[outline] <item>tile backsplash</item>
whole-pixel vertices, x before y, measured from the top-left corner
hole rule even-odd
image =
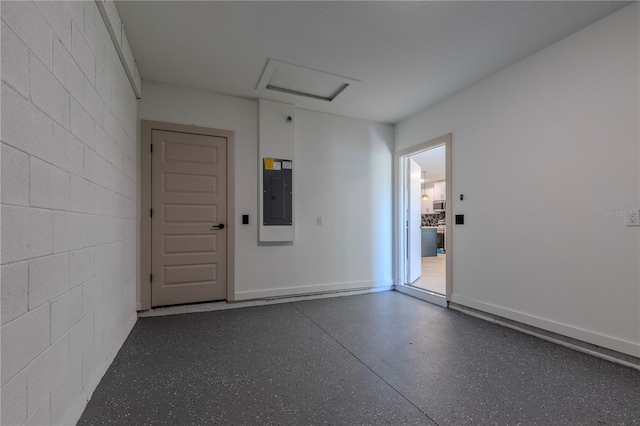
[[[422,214],[422,226],[437,226],[438,219],[439,220],[444,220],[445,218],[445,212],[441,212],[437,213],[434,213]]]

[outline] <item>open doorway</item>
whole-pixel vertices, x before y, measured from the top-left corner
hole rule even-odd
[[[407,199],[407,204],[412,208],[410,222],[414,222],[407,229],[409,241],[413,243],[408,249],[410,257],[416,261],[410,262],[410,268],[414,274],[406,281],[409,285],[444,296],[446,295],[446,169],[446,145],[441,145],[414,154],[406,158],[407,167],[412,170],[409,185],[413,190]],[[414,181],[414,174],[418,175],[419,183]]]
[[[451,226],[450,221],[451,201],[451,135],[446,135],[395,154],[399,170],[398,225],[397,239],[398,279],[396,289],[444,306],[451,296]]]

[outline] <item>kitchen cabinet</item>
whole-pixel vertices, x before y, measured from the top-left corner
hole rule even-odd
[[[426,193],[429,198],[425,200],[421,200],[421,210],[423,214],[429,213],[433,213],[433,207],[434,191],[433,187],[429,188],[428,186],[425,190],[424,188],[424,193]]]
[[[421,257],[428,257],[437,256],[437,231],[435,227],[430,227],[426,228],[422,227],[421,230]]]
[[[441,181],[439,182],[435,182],[434,185],[434,199],[437,200],[446,200],[446,181]]]

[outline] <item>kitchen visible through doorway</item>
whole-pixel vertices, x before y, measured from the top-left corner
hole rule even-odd
[[[407,177],[406,205],[407,219],[407,248],[408,270],[406,284],[424,290],[441,295],[446,295],[446,258],[447,254],[446,233],[446,211],[447,207],[446,192],[446,145],[440,145],[411,155],[406,158],[405,163],[408,170]]]

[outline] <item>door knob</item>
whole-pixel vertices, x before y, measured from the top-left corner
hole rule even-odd
[[[222,230],[223,228],[224,230],[225,226],[224,224],[221,224],[217,225],[213,225],[211,226],[211,230],[218,229]]]

